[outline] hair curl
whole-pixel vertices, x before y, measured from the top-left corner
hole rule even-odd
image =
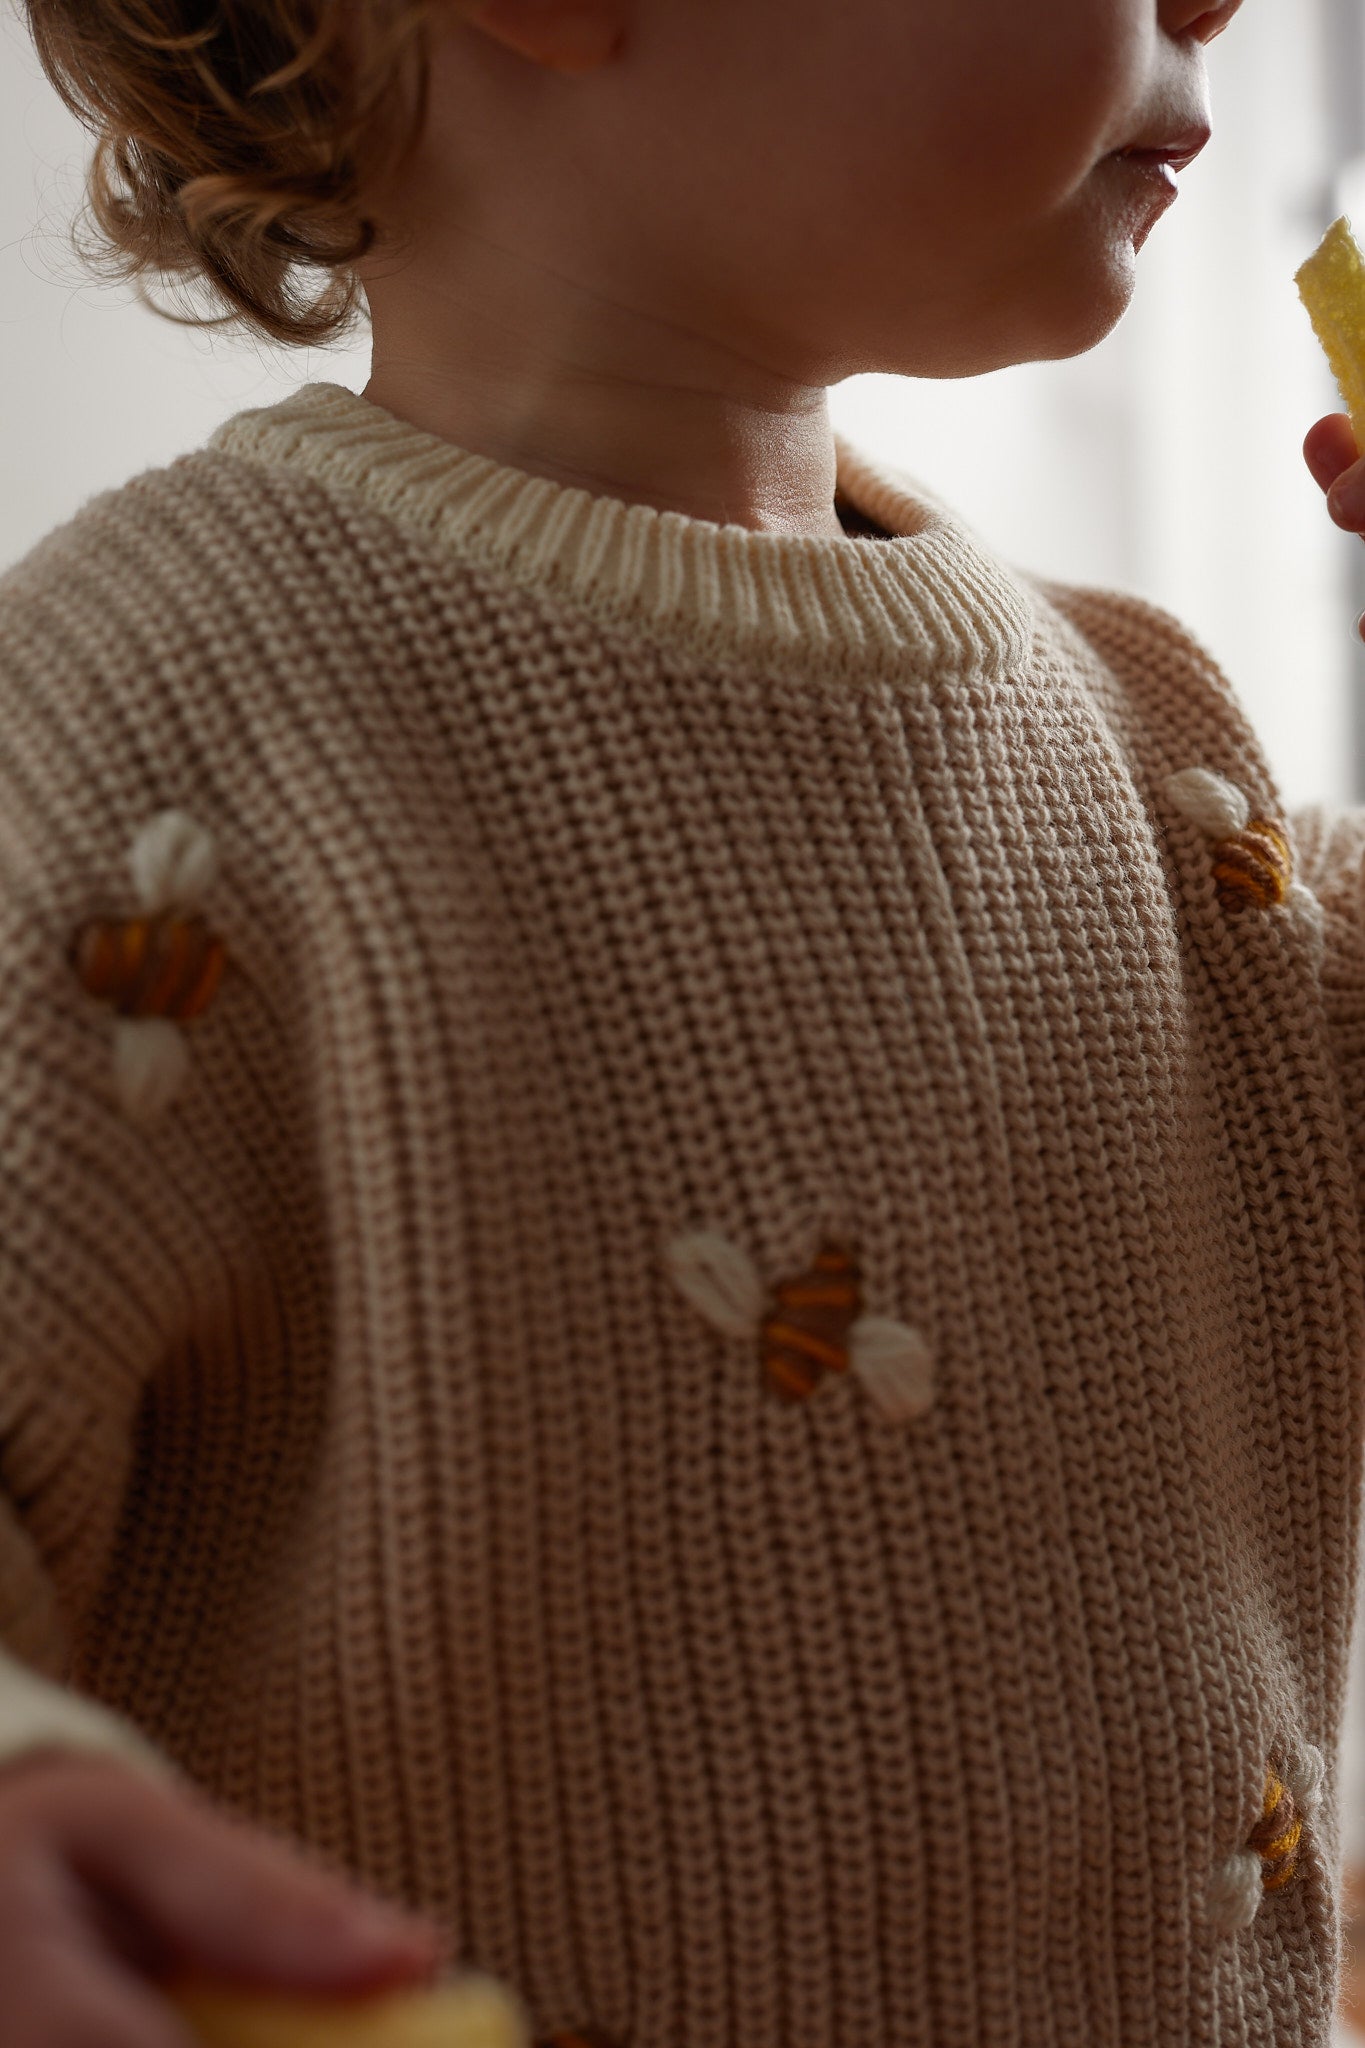
[[[97,140],[71,239],[84,266],[109,281],[133,282],[136,296],[158,316],[184,326],[255,331],[285,344],[316,345],[343,339],[368,312],[353,265],[375,246],[380,226],[365,210],[370,196],[402,163],[421,132],[431,82],[426,24],[440,0],[87,0],[20,0],[43,71],[64,102]],[[144,286],[147,275],[202,285],[222,313],[182,318],[154,303]],[[307,274],[321,271],[325,282],[310,296]]]

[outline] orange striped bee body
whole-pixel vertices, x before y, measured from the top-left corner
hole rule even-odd
[[[1222,907],[1231,910],[1250,903],[1264,909],[1285,901],[1292,877],[1292,853],[1283,824],[1265,819],[1252,819],[1237,835],[1217,841],[1212,850],[1214,874]]]
[[[71,963],[87,994],[108,1001],[119,1014],[130,1017],[161,1017],[184,1023],[200,1015],[213,999],[226,963],[226,947],[201,915],[187,916],[171,911],[152,917],[92,920],[79,930],[71,950]]]
[[[760,1358],[771,1383],[786,1397],[796,1400],[809,1399],[827,1373],[844,1373],[849,1369],[848,1333],[861,1312],[859,1269],[852,1255],[842,1246],[827,1243],[819,1252],[809,1272],[780,1284],[775,1290],[776,1306],[763,1321],[759,1335]]]
[[[1268,1771],[1262,1817],[1249,1836],[1246,1845],[1262,1859],[1262,1883],[1264,1891],[1273,1891],[1288,1883],[1296,1872],[1298,1851],[1303,1825],[1290,1790],[1274,1773]]]

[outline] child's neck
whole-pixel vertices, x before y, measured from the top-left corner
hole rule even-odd
[[[518,263],[512,290],[506,274],[415,282],[410,269],[367,284],[374,334],[372,370],[364,395],[402,420],[489,459],[604,496],[767,532],[838,539],[843,531],[835,511],[835,447],[825,388],[788,381],[678,325],[646,318],[556,276],[534,274]],[[485,261],[498,273],[503,259],[491,251]]]

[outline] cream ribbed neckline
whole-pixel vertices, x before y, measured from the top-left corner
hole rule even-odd
[[[1033,617],[1029,596],[938,501],[836,436],[839,488],[852,504],[887,530],[891,539],[803,537],[752,531],[594,494],[494,462],[407,423],[358,393],[328,382],[313,382],[275,405],[238,412],[210,437],[208,448],[229,455],[303,470],[322,481],[354,491],[393,519],[446,542],[466,559],[499,569],[521,584],[569,593],[599,617],[631,622],[701,655],[738,655],[827,672],[874,668],[1003,676],[1019,664],[1028,645]]]

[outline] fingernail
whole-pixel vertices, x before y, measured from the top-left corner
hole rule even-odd
[[[399,1914],[381,1909],[364,1913],[356,1922],[354,1936],[355,1944],[367,1953],[424,1951],[435,1944],[436,1930],[423,1922],[415,1921]]]
[[[1355,464],[1334,481],[1327,494],[1328,509],[1333,518],[1348,523],[1365,521],[1365,465]]]

